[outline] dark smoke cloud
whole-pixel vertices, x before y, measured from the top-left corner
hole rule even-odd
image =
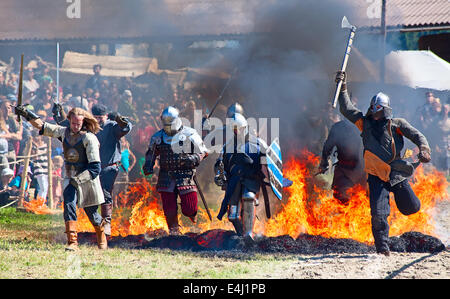
[[[340,66],[346,44],[348,33],[340,28],[342,17],[346,16],[351,20],[354,11],[345,1],[328,0],[322,1],[300,1],[288,0],[272,2],[258,8],[255,14],[255,24],[254,31],[261,33],[244,47],[237,58],[236,63],[239,67],[239,88],[252,103],[247,111],[248,116],[280,117],[280,122],[282,143],[296,141],[293,145],[288,146],[303,147],[308,145],[316,150],[320,148],[325,134],[323,123],[328,116],[327,110],[335,85],[333,81],[335,72]]]

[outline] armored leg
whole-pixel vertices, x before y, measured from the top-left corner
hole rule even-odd
[[[162,201],[163,203],[163,209],[169,231],[169,234],[174,235],[178,235],[180,234],[178,221],[177,208],[177,194],[173,192],[160,192]]]
[[[228,219],[233,225],[237,234],[240,236],[244,235],[243,234],[243,227],[241,217],[241,205],[240,201],[235,205],[231,205],[229,206],[228,215]]]
[[[244,241],[247,243],[254,243],[253,236],[253,229],[255,217],[255,204],[256,194],[244,188],[242,199],[243,200],[242,215],[243,231]]]

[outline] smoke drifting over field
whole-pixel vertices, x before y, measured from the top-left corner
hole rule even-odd
[[[239,60],[243,60],[239,85],[252,99],[256,104],[259,113],[266,116],[279,117],[281,130],[290,139],[297,137],[304,140],[317,140],[320,136],[319,123],[328,116],[324,110],[331,98],[334,84],[332,80],[334,72],[338,69],[346,42],[346,34],[340,27],[340,22],[343,16],[351,14],[351,9],[340,1],[281,1],[259,8],[255,22],[255,31],[265,33],[248,45]],[[297,140],[303,147],[302,140]],[[255,113],[250,110],[248,114]]]

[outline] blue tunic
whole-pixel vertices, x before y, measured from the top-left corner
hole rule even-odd
[[[101,127],[102,129],[96,135],[100,143],[100,154],[101,164],[102,168],[114,163],[118,163],[121,159],[120,137],[122,137],[131,131],[132,125],[129,121],[126,127],[122,128],[115,121],[107,120]]]

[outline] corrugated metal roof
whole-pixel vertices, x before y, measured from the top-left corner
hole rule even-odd
[[[450,0],[386,0],[386,26],[391,28],[398,27],[426,27],[450,25]],[[359,14],[360,18],[357,22],[360,27],[379,27],[381,22],[381,9],[375,11],[377,2],[381,3],[381,0],[376,0],[372,3],[361,1],[355,2],[360,12]]]
[[[81,0],[81,17],[77,19],[71,19],[66,16],[67,9],[70,4],[63,1],[56,5],[54,0],[31,1],[27,0],[1,0],[0,5],[0,40],[29,40],[82,39],[130,39],[142,37],[171,36],[216,35],[244,34],[258,31],[254,24],[257,13],[257,8],[264,4],[283,3],[283,0],[127,0]],[[387,0],[387,27],[392,28],[399,28],[437,26],[441,25],[450,26],[450,0]],[[380,23],[379,13],[381,0],[347,0],[356,8],[352,15],[357,15],[351,22],[360,27],[379,27]]]

